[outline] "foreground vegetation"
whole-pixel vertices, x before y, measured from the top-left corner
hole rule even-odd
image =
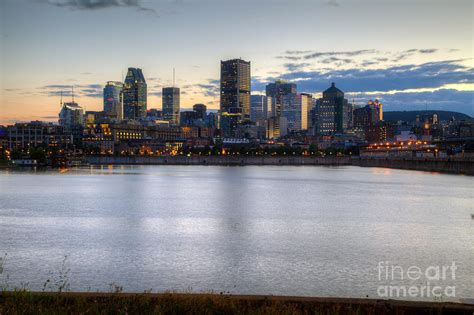
[[[35,293],[22,290],[11,292],[3,291],[0,296],[0,314],[164,314],[349,314],[467,314],[472,315],[474,311],[474,305],[470,305],[450,303],[391,301],[360,299],[311,298],[259,296],[238,296],[214,294],[184,294],[174,293],[152,294],[148,293],[138,294],[114,293],[57,293],[49,292]]]

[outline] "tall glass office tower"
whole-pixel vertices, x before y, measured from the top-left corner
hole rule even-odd
[[[330,87],[323,92],[323,96],[320,100],[318,111],[318,132],[321,134],[325,134],[344,133],[349,127],[351,122],[352,106],[344,96],[344,92],[337,88],[333,82]]]
[[[271,83],[266,86],[266,96],[272,97],[272,116],[281,116],[281,100],[284,95],[293,94],[297,94],[297,88],[296,84],[284,82],[279,80],[274,83]]]
[[[251,67],[250,63],[241,59],[231,59],[233,60],[221,61],[220,107],[221,119],[221,128],[223,131],[225,137],[235,137],[235,130],[242,121],[250,119],[250,104],[251,82]]]
[[[138,120],[146,117],[147,103],[147,85],[141,69],[137,68],[128,68],[127,76],[123,85],[123,105],[124,119],[131,119]]]
[[[104,111],[118,120],[123,120],[123,110],[121,96],[123,86],[122,82],[108,81],[106,85],[103,90],[104,106]]]
[[[164,119],[175,125],[179,125],[180,121],[180,89],[174,87],[162,88],[162,107]]]

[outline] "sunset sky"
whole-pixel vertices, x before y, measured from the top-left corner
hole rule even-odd
[[[297,83],[299,92],[312,93],[316,96],[333,82],[346,93],[348,98],[361,105],[371,98],[381,98],[386,110],[444,109],[474,115],[473,2],[468,0],[413,0],[409,1],[381,0],[243,0],[158,0],[154,1],[124,0],[0,0],[1,31],[0,52],[0,124],[32,120],[57,121],[61,91],[67,101],[70,97],[71,85],[75,90],[76,101],[87,110],[102,110],[102,87],[109,80],[119,81],[128,67],[141,67],[148,84],[148,108],[161,108],[161,88],[172,83],[173,67],[176,68],[177,84],[181,89],[181,108],[189,108],[196,103],[204,103],[217,110],[219,103],[219,61],[239,57],[252,62],[252,92],[261,93],[268,81],[283,79]]]

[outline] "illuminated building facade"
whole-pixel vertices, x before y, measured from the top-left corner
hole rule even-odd
[[[383,121],[383,107],[382,103],[380,103],[378,99],[373,100],[375,101],[369,100],[367,106],[369,106],[375,109],[378,113],[378,119],[379,121]]]
[[[308,127],[308,108],[312,101],[307,94],[287,94],[282,96],[280,100],[281,104],[281,116],[286,118],[288,131],[295,131],[306,130]]]
[[[365,128],[365,140],[369,143],[373,143],[383,141],[381,142],[390,141],[395,139],[395,127],[393,124],[385,122],[380,122],[370,125]]]
[[[369,104],[363,107],[354,109],[353,114],[353,125],[354,129],[360,130],[364,130],[365,127],[378,123],[380,120],[380,114],[378,108],[371,106]]]
[[[344,92],[337,88],[333,82],[331,87],[323,92],[323,97],[319,100],[318,117],[318,126],[317,130],[320,134],[324,134],[328,135],[336,133],[343,133],[351,127],[352,113],[352,105],[344,97]]]
[[[254,122],[257,122],[265,120],[271,117],[272,99],[272,98],[267,96],[261,95],[251,95],[250,114],[250,120]]]
[[[57,147],[63,147],[73,143],[73,137],[71,133],[65,133],[64,127],[50,123],[46,123],[38,121],[33,121],[29,123],[17,123],[7,128],[8,142],[8,146],[10,150],[15,149],[24,149],[30,147],[42,146]]]
[[[250,104],[251,82],[251,63],[240,59],[231,59],[233,60],[221,61],[220,99],[221,127],[225,137],[235,137],[235,128],[242,122],[250,119]]]
[[[162,107],[163,115],[164,119],[168,121],[174,125],[179,125],[180,121],[180,89],[175,87],[168,87],[162,89]]]
[[[285,117],[281,116],[275,116],[268,119],[267,118],[266,125],[266,138],[269,139],[277,139],[286,135],[288,130],[287,125],[287,120]]]
[[[123,119],[122,93],[123,84],[120,82],[112,81],[108,81],[106,85],[103,90],[103,100],[104,112],[112,116],[119,121]]]
[[[124,119],[133,120],[138,120],[142,119],[146,117],[147,105],[147,85],[141,69],[137,68],[128,68],[128,70],[123,87],[122,95],[123,99],[123,111]]]
[[[238,112],[222,112],[220,116],[220,129],[222,130],[223,134],[226,138],[237,138],[238,136],[238,127],[242,122],[242,113],[237,111]]]

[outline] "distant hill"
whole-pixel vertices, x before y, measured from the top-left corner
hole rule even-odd
[[[383,117],[385,121],[399,121],[399,120],[403,121],[412,122],[416,121],[416,115],[428,115],[437,114],[440,121],[445,120],[450,120],[453,116],[457,120],[464,120],[473,118],[468,115],[462,113],[450,111],[436,110],[424,110],[420,111],[387,111],[383,113]]]

